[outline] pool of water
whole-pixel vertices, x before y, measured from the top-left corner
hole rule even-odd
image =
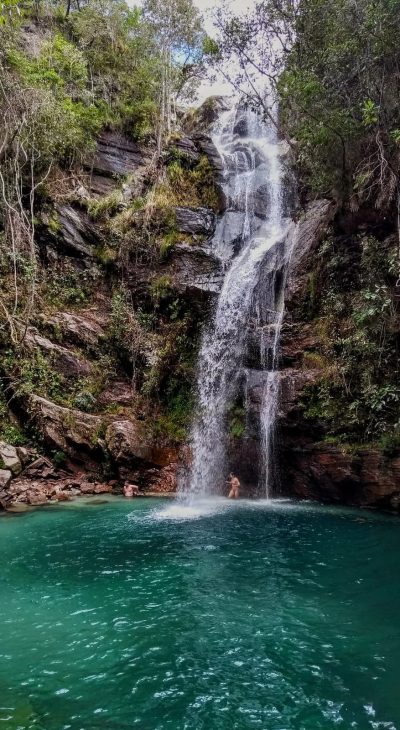
[[[285,501],[232,503],[223,500],[184,507],[165,501],[115,499],[107,504],[73,503],[0,519],[1,590],[0,619],[0,729],[13,730],[125,730],[233,730],[314,730],[330,728],[400,730],[400,521],[394,517]]]

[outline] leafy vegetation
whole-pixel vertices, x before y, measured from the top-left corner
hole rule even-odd
[[[400,0],[359,0],[355,2],[348,0],[301,0],[295,3],[290,0],[260,0],[252,11],[238,17],[224,9],[219,15],[220,37],[218,43],[208,41],[205,49],[210,59],[218,64],[225,60],[226,74],[251,106],[263,111],[265,116],[273,119],[271,97],[265,97],[265,83],[277,91],[281,102],[281,126],[295,154],[305,193],[331,195],[342,201],[350,199],[353,207],[358,207],[366,201],[385,210],[396,200],[399,176],[399,142],[400,114],[397,102],[399,83],[400,53],[397,35],[400,13]]]
[[[370,236],[363,236],[352,240],[347,237],[327,239],[321,248],[319,265],[316,273],[318,293],[314,311],[310,318],[313,322],[321,343],[319,352],[309,354],[304,364],[310,367],[310,355],[321,371],[321,377],[318,383],[307,388],[303,401],[306,419],[323,428],[328,435],[344,441],[378,441],[383,438],[382,444],[392,442],[400,428],[400,390],[398,379],[400,316],[395,295],[396,242],[391,238],[382,241]]]
[[[45,197],[46,185],[60,168],[66,171],[84,161],[94,149],[98,133],[106,127],[122,130],[134,139],[157,143],[158,156],[153,156],[154,174],[156,175],[162,149],[173,124],[172,107],[196,77],[201,64],[201,19],[190,0],[169,0],[160,7],[149,0],[142,9],[131,8],[122,0],[91,0],[65,4],[48,0],[27,1],[24,5],[6,0],[0,4],[0,139],[0,275],[5,282],[0,297],[0,326],[8,328],[11,340],[16,346],[20,337],[16,321],[30,321],[37,303],[39,266],[36,243],[37,212],[41,196]],[[117,192],[107,199],[89,202],[89,211],[94,219],[109,216],[120,210],[121,198]],[[49,233],[58,233],[56,218],[50,218]],[[34,36],[33,43],[27,41],[26,23]]]

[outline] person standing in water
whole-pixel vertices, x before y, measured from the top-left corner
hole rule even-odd
[[[240,486],[240,482],[238,478],[233,474],[231,473],[229,476],[229,480],[230,490],[228,496],[229,499],[237,499],[239,498]]]

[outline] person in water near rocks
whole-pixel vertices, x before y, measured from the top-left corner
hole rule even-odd
[[[137,486],[132,484],[126,483],[123,488],[124,496],[128,498],[131,498],[138,495],[139,490]]]
[[[230,486],[230,490],[228,496],[229,499],[237,499],[239,498],[240,486],[240,481],[234,474],[230,473],[228,482]]]

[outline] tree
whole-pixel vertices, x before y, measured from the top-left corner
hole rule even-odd
[[[281,106],[280,123],[288,138],[295,141],[298,163],[302,179],[313,192],[350,200],[353,207],[371,198],[378,207],[387,208],[395,199],[399,178],[400,111],[397,103],[400,81],[400,52],[396,32],[400,19],[400,0],[301,0],[296,3],[291,0],[261,0],[252,12],[240,17],[218,13],[217,20],[220,36],[212,54],[223,67],[225,74],[251,105],[262,110],[267,117],[271,115],[270,104],[264,93],[265,85],[277,91]],[[227,72],[226,59],[236,59]]]
[[[204,35],[202,30],[201,17],[198,11],[194,6],[192,0],[166,0],[163,4],[156,0],[146,0],[144,7],[144,17],[153,29],[160,49],[162,81],[160,92],[160,118],[157,139],[158,152],[161,152],[164,136],[171,131],[173,113],[177,100],[200,64],[202,53],[202,43]]]

